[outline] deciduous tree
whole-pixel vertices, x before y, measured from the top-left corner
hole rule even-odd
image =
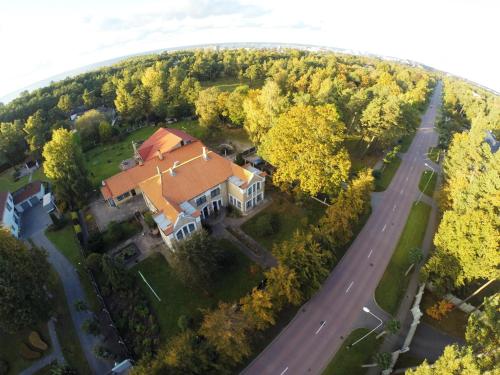
[[[274,313],[275,315],[275,309],[272,302],[272,296],[268,291],[255,288],[253,288],[252,292],[248,295],[241,299],[242,310],[250,324],[258,330],[263,330],[269,326],[275,324]]]

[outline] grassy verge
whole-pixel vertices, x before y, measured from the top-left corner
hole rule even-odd
[[[410,250],[416,247],[421,247],[427,226],[429,215],[431,211],[431,206],[421,202],[417,204],[413,204],[411,210],[400,238],[389,264],[375,292],[375,298],[380,307],[392,315],[396,313],[400,302],[406,290],[410,275],[404,276],[411,263],[409,256]]]
[[[70,225],[68,225],[60,230],[52,232],[47,230],[46,235],[47,237],[54,245],[72,264],[78,270],[79,277],[85,292],[89,306],[94,311],[100,310],[100,305],[88,274],[83,266],[83,261],[77,241],[73,229]]]
[[[440,154],[440,149],[436,147],[430,147],[427,155],[428,155],[429,160],[434,161],[432,162],[438,163]]]
[[[19,373],[24,369],[28,367],[34,363],[34,361],[23,359],[20,354],[20,349],[23,343],[28,343],[28,337],[31,331],[34,330],[38,332],[45,343],[46,342],[49,346],[48,350],[44,353],[48,354],[52,351],[49,333],[48,332],[47,323],[41,323],[34,327],[22,330],[14,334],[8,334],[0,331],[0,358],[6,361],[9,366],[9,370],[6,375],[15,375]]]
[[[293,203],[289,198],[284,196],[280,193],[275,192],[271,194],[273,202],[261,212],[253,217],[242,225],[241,229],[269,250],[272,250],[274,244],[281,242],[290,238],[297,229],[304,228],[308,224],[316,223],[324,213],[326,207],[320,203],[311,199],[301,203]],[[279,229],[273,234],[265,236],[258,229],[257,223],[259,218],[267,214],[277,214],[279,221]]]
[[[360,367],[364,364],[372,363],[371,357],[375,354],[379,346],[374,333],[361,341],[348,350],[347,346],[351,344],[370,331],[365,328],[361,328],[354,331],[346,338],[341,347],[337,352],[335,356],[323,372],[323,375],[361,375],[366,373],[368,369]]]
[[[375,191],[379,192],[387,189],[391,182],[399,167],[401,163],[401,159],[399,157],[395,157],[390,163],[384,165],[383,169],[381,171],[381,175],[375,179]]]
[[[20,179],[16,181],[12,178],[14,171],[13,167],[8,169],[0,174],[0,191],[8,191],[13,192],[20,188],[26,184],[27,184],[29,180],[29,176],[25,176]],[[38,169],[34,172],[32,177],[32,181],[39,180],[46,181],[47,179],[43,172],[43,167]]]
[[[55,305],[57,319],[56,324],[56,330],[63,354],[70,367],[77,369],[79,374],[90,374],[91,372],[81,347],[70,313],[69,308],[64,291],[62,283],[57,274],[53,271],[53,293],[56,306]]]
[[[455,309],[440,320],[433,319],[425,313],[426,309],[436,304],[440,299],[430,292],[426,291],[423,296],[421,306],[422,311],[424,311],[423,321],[437,329],[454,337],[465,339],[465,330],[468,319],[468,315],[459,309]]]
[[[400,143],[401,147],[400,152],[405,153],[406,153],[411,145],[411,144],[416,133],[416,131],[412,131],[412,132],[408,134],[401,139],[399,145]]]
[[[432,171],[426,170],[422,173],[419,183],[419,190],[421,191],[425,194],[432,197],[433,194],[436,186],[437,180],[437,174]]]
[[[250,291],[262,278],[262,272],[252,262],[228,241],[221,240],[220,244],[228,251],[234,254],[235,262],[230,268],[223,270],[211,289],[210,293],[190,288],[181,282],[162,254],[155,254],[141,262],[130,271],[134,276],[139,278],[139,282],[155,311],[158,318],[163,342],[179,332],[178,319],[182,315],[195,320],[202,317],[200,309],[215,307],[219,301],[235,301]],[[157,300],[138,274],[138,270],[142,273],[162,301]]]

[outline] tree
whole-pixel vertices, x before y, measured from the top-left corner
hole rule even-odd
[[[389,319],[385,324],[384,331],[377,335],[377,338],[379,338],[384,335],[388,333],[393,334],[395,334],[400,330],[401,326],[400,322],[398,320],[394,319]]]
[[[207,339],[210,344],[214,346],[221,356],[225,358],[229,362],[238,363],[251,354],[250,342],[247,332],[249,324],[244,314],[240,311],[236,311],[234,307],[227,303],[220,302],[217,309],[205,313],[199,332]]]
[[[370,205],[370,194],[373,190],[373,186],[374,178],[369,170],[361,170],[355,179],[351,181],[346,190],[342,190],[335,201],[328,207],[324,216],[320,219],[319,226],[319,235],[323,242],[326,241],[331,248],[340,247],[346,245],[351,239],[353,235],[353,229],[358,223],[362,215],[368,212]]]
[[[468,345],[470,345],[480,368],[483,370],[492,370],[500,364],[500,352],[498,348],[500,341],[500,293],[497,293],[490,297],[486,297],[482,305],[482,311],[477,311],[469,316],[466,332],[466,340]]]
[[[95,90],[90,91],[87,89],[85,89],[82,96],[83,102],[85,106],[87,109],[91,109],[95,107],[97,104],[97,99],[95,95]]]
[[[418,248],[419,247],[415,247],[411,249],[409,254],[410,262],[416,265],[417,265],[423,260],[424,256],[422,249]]]
[[[299,305],[303,299],[300,284],[294,271],[283,265],[279,264],[278,266],[272,268],[265,273],[267,280],[267,285],[266,289],[272,297],[272,302],[278,312],[286,304]]]
[[[0,123],[0,157],[6,159],[12,166],[23,160],[26,149],[27,149],[23,134],[23,125],[20,120],[16,120],[12,123]]]
[[[179,277],[185,284],[205,289],[210,287],[213,282],[216,273],[220,267],[220,263],[224,257],[224,252],[216,242],[203,230],[194,233],[188,238],[175,244],[175,249],[170,256],[170,260],[173,268]]]
[[[391,354],[387,352],[380,352],[382,353],[377,353],[375,356],[375,360],[378,366],[383,370],[385,370],[389,368],[391,363]]]
[[[72,110],[72,105],[73,107],[72,101],[69,95],[65,94],[63,95],[61,95],[57,104],[57,107],[62,111],[67,114]]]
[[[30,151],[34,151],[38,150],[43,147],[43,146],[48,139],[50,134],[50,128],[48,124],[44,119],[41,110],[37,110],[33,115],[28,117],[24,130],[27,135],[26,140],[29,145]]]
[[[101,142],[105,143],[109,142],[112,136],[113,131],[112,127],[108,121],[101,121],[99,124],[98,128],[99,138]]]
[[[275,324],[275,320],[274,316],[275,312],[272,301],[272,297],[270,293],[264,290],[260,290],[256,288],[253,288],[252,292],[248,295],[241,299],[240,303],[242,304],[242,311],[249,323],[258,330],[263,330],[269,326]]]
[[[301,289],[306,298],[311,297],[314,292],[321,286],[322,282],[329,272],[328,266],[331,260],[331,254],[325,251],[320,247],[319,243],[314,240],[312,234],[304,234],[296,231],[291,239],[274,245],[273,251],[280,263],[294,271]]]
[[[336,193],[342,182],[347,180],[350,164],[347,152],[343,146],[343,133],[345,129],[334,106],[326,105],[317,107],[298,105],[281,115],[277,123],[267,134],[259,150],[264,158],[277,168],[272,180],[279,185],[288,185],[297,183],[301,191],[314,195],[321,192],[326,193]]]
[[[106,117],[102,113],[94,109],[90,109],[92,110],[87,111],[75,121],[75,126],[77,130],[81,140],[83,149],[88,149],[96,145],[100,140],[100,135],[99,126],[101,122],[107,122]]]
[[[34,325],[39,322],[48,319],[48,315],[51,304],[45,289],[47,285],[50,271],[46,253],[36,248],[28,249],[23,242],[16,239],[5,229],[0,229],[0,329],[6,332],[13,333],[19,330]]]
[[[456,345],[446,346],[443,353],[433,365],[429,365],[426,360],[421,365],[414,369],[410,369],[406,371],[406,375],[461,375],[465,374],[470,375],[480,375],[481,372],[476,364],[470,348],[460,348]]]
[[[276,123],[280,114],[286,110],[288,103],[286,97],[282,96],[279,86],[273,80],[268,80],[261,90],[250,90],[246,98],[243,103],[243,107],[245,112],[245,119],[244,126],[250,138],[254,144],[258,145],[263,141],[264,137],[267,133]]]
[[[52,140],[45,145],[43,150],[44,164],[44,172],[47,177],[52,180],[57,195],[72,207],[80,207],[84,202],[90,189],[90,183],[87,176],[87,172],[81,149],[75,139],[74,135],[66,129],[58,129],[53,132]]]
[[[248,86],[244,85],[245,86],[239,86],[229,94],[225,103],[225,109],[223,115],[227,117],[233,125],[238,126],[242,126],[245,120],[245,113],[243,105],[244,101],[249,90]]]
[[[149,103],[149,107],[153,115],[158,118],[164,118],[167,111],[167,106],[165,89],[166,85],[166,75],[164,69],[164,64],[158,61],[155,65],[144,70],[141,80],[143,86],[148,95]]]
[[[93,317],[94,318],[86,319],[84,322],[81,327],[83,331],[94,336],[99,336],[101,333],[101,328],[97,319]]]
[[[199,93],[198,99],[195,101],[196,113],[200,119],[200,124],[205,127],[212,127],[218,125],[220,122],[220,117],[221,111],[218,100],[220,92],[216,87],[210,87],[210,88],[202,90]]]
[[[138,79],[132,76],[130,72],[126,70],[122,79],[118,79],[116,85],[116,96],[114,100],[115,107],[121,116],[127,121],[135,122],[144,117],[149,113],[149,103],[146,90]]]
[[[102,255],[102,266],[101,264],[102,273],[105,275],[107,283],[116,291],[119,290],[126,290],[130,288],[133,284],[133,280],[129,274],[125,270],[122,263],[108,254]]]

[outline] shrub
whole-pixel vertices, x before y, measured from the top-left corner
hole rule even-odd
[[[41,357],[41,354],[38,352],[31,349],[24,343],[21,344],[20,353],[21,357],[22,357],[27,360],[32,360],[37,359]]]
[[[98,336],[101,332],[101,328],[98,322],[95,318],[92,318],[85,320],[83,324],[82,325],[82,330],[85,332],[94,336]]]
[[[29,342],[31,346],[42,351],[46,351],[48,348],[48,346],[41,338],[37,331],[32,331],[29,336]]]
[[[278,214],[274,213],[267,213],[258,217],[255,223],[255,227],[258,233],[259,233],[263,236],[269,236],[274,234],[279,231],[280,223]]]
[[[150,213],[149,211],[144,214],[144,220],[145,222],[148,226],[151,229],[155,228],[156,225],[151,212]]]
[[[104,250],[105,245],[103,236],[98,232],[93,232],[89,237],[87,243],[86,249],[88,252],[95,253],[97,252],[102,253]]]
[[[442,300],[440,301],[434,305],[426,309],[426,313],[432,318],[436,320],[440,320],[444,317],[452,310],[454,305],[448,301],[446,300]]]
[[[74,220],[78,220],[78,216],[77,212],[73,211],[72,211],[70,215],[71,215],[71,219]]]
[[[85,262],[86,266],[94,272],[99,272],[101,271],[102,259],[102,255],[98,253],[91,253],[86,257]]]
[[[53,224],[49,226],[48,230],[51,231],[56,231],[62,229],[67,223],[67,219],[63,216],[62,215],[60,219],[54,212],[51,212],[50,215],[51,219]]]
[[[235,158],[235,164],[242,166],[245,162],[242,155],[240,154],[242,153],[238,153]]]
[[[376,179],[380,179],[382,175],[382,172],[378,169],[372,171],[372,176]]]
[[[0,359],[0,375],[7,375],[7,374],[9,370],[9,366],[8,362],[2,359]]]
[[[77,225],[75,225],[73,226],[74,230],[77,235],[82,232],[81,227],[78,223]]]

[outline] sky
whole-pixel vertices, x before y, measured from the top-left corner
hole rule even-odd
[[[0,0],[0,97],[44,79],[87,65],[122,56],[166,48],[203,44],[244,42],[291,43],[317,45],[341,48],[417,61],[468,79],[500,92],[500,58],[498,17],[500,13],[500,0],[346,0],[340,1],[296,0],[164,0],[160,1],[146,0]]]

